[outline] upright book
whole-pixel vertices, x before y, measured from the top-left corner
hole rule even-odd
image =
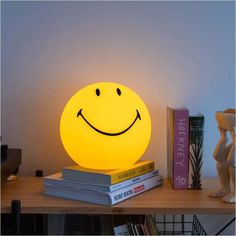
[[[189,153],[190,169],[189,167],[191,183],[190,186],[191,189],[201,189],[201,169],[203,161],[203,151],[204,131],[204,116],[201,114],[197,114],[199,115],[189,117]]]
[[[144,174],[150,172],[154,170],[154,162],[149,160],[144,160],[146,161],[140,161],[131,166],[127,168],[124,168],[112,170],[100,170],[84,168],[80,166],[75,166],[63,168],[62,171],[63,179],[68,180],[85,182],[93,184],[108,185],[112,185]]]
[[[188,109],[184,107],[180,108],[175,108],[167,107],[167,167],[168,177],[171,181],[174,189],[188,189],[189,169],[189,157],[188,153],[189,145],[189,113]]]

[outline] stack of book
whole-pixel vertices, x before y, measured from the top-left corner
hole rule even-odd
[[[99,204],[106,205],[113,205],[162,184],[162,178],[159,174],[159,170],[154,170],[154,162],[146,160],[144,161],[140,161],[127,168],[112,170],[97,170],[85,168],[78,166],[67,167],[62,169],[62,172],[51,175],[44,178],[44,182],[45,194],[49,196],[53,196]]]
[[[201,189],[201,170],[203,158],[203,151],[204,129],[204,117],[201,113],[195,116],[189,116],[189,111],[186,107],[176,108],[167,107],[167,169],[168,177],[171,181],[174,189]]]

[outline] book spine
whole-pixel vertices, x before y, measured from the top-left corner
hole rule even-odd
[[[115,191],[119,189],[123,188],[132,184],[137,183],[144,180],[158,175],[159,173],[159,171],[157,170],[153,170],[155,171],[152,171],[148,173],[138,176],[122,182],[109,186],[109,191]],[[161,181],[161,176],[160,179]]]
[[[147,215],[146,218],[146,226],[148,230],[149,234],[147,235],[159,235],[157,227],[155,223],[152,215]]]
[[[190,175],[191,183],[190,188],[195,189],[201,189],[201,169],[203,161],[203,151],[204,131],[204,118],[203,114],[198,116],[191,116],[189,119],[189,155],[190,171]]]
[[[118,190],[114,192],[109,193],[111,200],[111,204],[113,205],[125,200],[134,196],[157,186],[161,184],[161,181],[159,180],[159,176],[155,176],[155,177],[150,178],[135,184],[129,186],[125,188]]]
[[[111,176],[111,183],[112,185],[135,177],[152,171],[154,170],[154,163],[153,161],[145,164],[132,169],[126,170],[123,172],[115,174]]]
[[[189,166],[188,154],[189,144],[189,112],[186,108],[181,110],[175,110],[174,113],[174,148],[173,169],[173,188],[176,189],[188,189]]]
[[[173,181],[173,160],[174,154],[173,150],[174,144],[174,111],[171,107],[167,107],[167,176],[168,178],[171,182],[172,185]]]

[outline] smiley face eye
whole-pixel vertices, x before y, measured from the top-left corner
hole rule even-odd
[[[100,90],[98,89],[96,89],[96,95],[99,96],[100,96]]]
[[[118,87],[116,90],[118,95],[120,96],[121,95],[121,91]]]

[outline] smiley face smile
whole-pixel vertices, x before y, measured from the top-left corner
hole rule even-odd
[[[120,132],[116,133],[110,133],[102,131],[93,126],[83,115],[82,113],[82,109],[80,109],[80,110],[77,114],[77,119],[80,115],[86,123],[93,129],[98,132],[104,135],[113,136],[117,136],[122,134],[126,132],[134,125],[138,118],[139,119],[141,120],[141,117],[138,110],[136,108],[136,115],[137,113],[136,117],[130,126],[124,130]]]

